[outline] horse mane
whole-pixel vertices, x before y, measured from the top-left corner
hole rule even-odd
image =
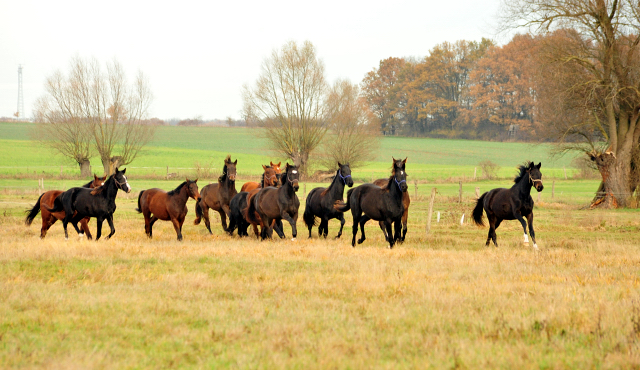
[[[96,195],[102,193],[103,189],[104,191],[105,186],[99,186],[93,189],[92,190],[90,194],[92,195]]]
[[[335,183],[335,179],[338,177],[338,173],[339,169],[338,170],[334,176],[332,176],[330,185],[323,191],[320,194],[320,196],[325,196],[333,187]]]
[[[92,183],[93,183],[94,180],[89,181],[87,184],[82,185],[83,188],[90,188]]]
[[[514,183],[518,183],[521,179],[523,179],[526,174],[526,172],[529,168],[532,162],[528,161],[527,161],[522,165],[518,166],[517,169],[519,172],[514,179]]]
[[[172,190],[167,193],[169,195],[173,195],[178,194],[180,193],[182,188],[186,185],[187,182],[186,181],[182,183],[176,188],[177,189]]]
[[[231,163],[231,159],[230,155],[227,155],[224,161],[223,172],[221,176],[219,176],[218,181],[219,182],[221,183],[227,180],[227,164]]]

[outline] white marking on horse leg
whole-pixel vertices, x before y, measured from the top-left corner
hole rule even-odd
[[[536,243],[534,243],[533,246],[535,250],[538,250],[539,249]]]
[[[528,235],[526,234],[524,234],[524,243],[528,243],[529,242],[528,237]]]
[[[392,249],[392,247],[390,243],[388,246],[389,249]]]
[[[84,238],[85,236],[85,234],[84,233],[80,233],[79,236],[80,238]]]
[[[292,238],[291,241],[296,241],[296,238]]]

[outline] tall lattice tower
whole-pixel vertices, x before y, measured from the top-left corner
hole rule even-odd
[[[22,66],[21,63],[18,67],[18,92],[17,111],[14,115],[19,118],[23,118],[25,116],[24,107],[23,87],[22,78]]]

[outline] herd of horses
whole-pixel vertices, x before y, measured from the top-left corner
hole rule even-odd
[[[235,230],[240,237],[249,236],[247,229],[251,226],[255,236],[261,239],[272,238],[274,229],[280,238],[285,238],[282,219],[290,223],[293,241],[297,238],[297,221],[300,202],[297,195],[300,175],[298,166],[286,164],[281,169],[281,163],[264,165],[260,183],[247,181],[238,193],[235,186],[237,162],[226,156],[222,172],[217,182],[198,188],[197,181],[188,179],[169,192],[156,188],[143,190],[139,193],[136,211],[144,215],[146,235],[152,239],[154,223],[158,220],[172,221],[178,240],[183,240],[182,229],[188,209],[186,205],[189,198],[195,199],[196,226],[204,218],[206,229],[212,234],[208,210],[219,212],[223,230],[231,236]],[[338,168],[328,187],[317,187],[308,192],[303,219],[311,239],[313,226],[318,226],[318,237],[328,237],[328,220],[337,219],[341,223],[336,239],[341,237],[345,222],[344,213],[350,210],[353,218],[351,246],[355,246],[359,226],[361,234],[356,243],[361,244],[366,240],[364,225],[370,220],[378,221],[390,249],[405,240],[410,202],[407,183],[406,160],[393,159],[390,177],[354,187],[349,164],[336,163]],[[42,216],[41,238],[45,237],[48,229],[58,220],[62,221],[66,239],[68,239],[67,226],[70,222],[80,237],[92,238],[88,225],[89,218],[96,218],[97,224],[96,240],[100,239],[103,220],[107,221],[111,229],[107,239],[114,234],[113,214],[116,209],[115,201],[118,190],[130,193],[131,189],[123,170],[117,169],[109,178],[95,176],[93,181],[66,191],[54,190],[43,193],[32,208],[26,211],[25,224],[30,225],[39,212]],[[519,172],[512,187],[494,189],[479,196],[472,214],[476,225],[484,225],[483,212],[488,216],[489,230],[486,246],[492,241],[497,248],[496,230],[503,220],[519,220],[524,230],[524,244],[528,245],[527,223],[534,248],[538,249],[533,226],[533,199],[530,194],[532,186],[539,192],[543,190],[541,165],[528,162],[518,168]],[[350,188],[344,200],[345,186]]]

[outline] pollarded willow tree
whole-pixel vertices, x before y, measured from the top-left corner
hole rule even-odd
[[[139,72],[131,85],[128,84],[123,67],[116,61],[107,64],[106,74],[101,68],[97,60],[85,60],[78,57],[71,60],[69,73],[65,75],[58,71],[48,78],[46,84],[46,94],[37,100],[35,115],[39,123],[38,127],[39,135],[45,144],[65,156],[73,158],[81,165],[87,164],[93,148],[101,158],[105,174],[111,175],[116,167],[131,163],[142,149],[153,137],[155,127],[146,121],[147,113],[152,100],[152,96],[147,79]]]
[[[311,42],[305,41],[301,46],[292,41],[287,43],[279,50],[274,50],[269,58],[263,61],[261,73],[253,88],[245,85],[243,89],[243,115],[247,122],[265,127],[267,138],[276,151],[301,166],[301,172],[306,173],[309,157],[321,142],[327,130],[325,122],[325,100],[327,85],[324,74],[324,63],[317,58],[315,48]]]
[[[540,69],[542,77],[538,93],[542,118],[566,145],[565,149],[578,149],[586,153],[597,166],[602,176],[602,183],[592,204],[610,207],[623,207],[627,205],[640,180],[636,175],[640,165],[638,150],[640,135],[640,8],[636,0],[504,0],[502,26],[506,28],[526,27],[539,34],[545,35],[539,52]]]

